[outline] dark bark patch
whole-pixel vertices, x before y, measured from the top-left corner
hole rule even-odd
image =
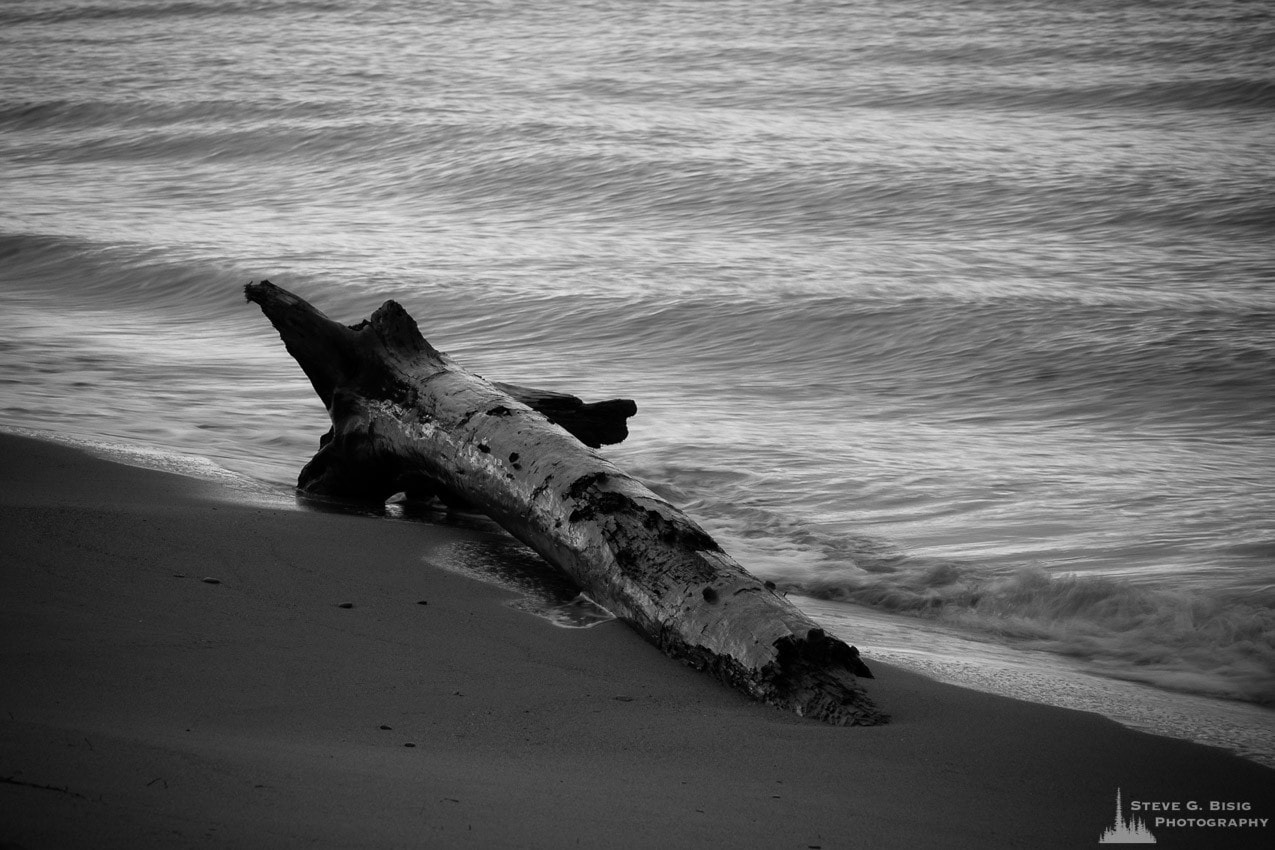
[[[566,491],[565,496],[570,499],[577,500],[581,499],[588,490],[598,484],[604,483],[608,478],[607,472],[595,472],[581,477],[572,483]]]
[[[648,508],[643,518],[643,526],[652,532],[663,542],[670,545],[684,545],[695,550],[717,552],[722,551],[717,543],[708,534],[689,522],[667,517],[658,511]]]
[[[577,499],[578,504],[568,519],[572,522],[577,522],[594,519],[599,515],[608,515],[629,511],[634,512],[638,510],[637,505],[628,497],[620,493],[608,492],[596,492],[590,495],[582,494]]]

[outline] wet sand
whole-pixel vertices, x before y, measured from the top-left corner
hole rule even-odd
[[[1067,848],[1094,846],[1113,820],[1115,797],[1178,806],[1174,818],[1218,817],[1210,802],[1250,806],[1223,817],[1267,820],[1266,827],[1155,826],[1163,811],[1140,813],[1162,847],[1266,847],[1275,835],[1275,772],[1218,750],[1132,731],[1098,716],[1012,700],[929,680],[866,658],[877,674],[869,689],[893,722],[876,728],[833,728],[760,705],[665,657],[618,621],[583,630],[562,629],[506,605],[512,594],[431,565],[454,547],[507,549],[500,531],[262,506],[204,481],[112,463],[51,443],[0,434],[0,848],[208,847]]]

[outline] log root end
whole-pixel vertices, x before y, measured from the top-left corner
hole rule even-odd
[[[873,678],[873,674],[859,656],[858,649],[828,635],[821,629],[810,629],[804,638],[788,637],[775,643],[779,656],[769,682],[769,692],[761,696],[766,702],[791,710],[800,715],[835,725],[879,725],[888,722],[888,716],[879,710],[857,680],[861,678]]]
[[[872,678],[871,672],[859,658],[857,649],[826,635],[821,629],[811,629],[805,638],[790,636],[776,642],[777,659],[761,669],[749,669],[732,657],[715,654],[702,647],[691,647],[666,633],[661,647],[663,651],[695,668],[709,672],[726,684],[774,707],[808,718],[839,726],[867,726],[887,724],[889,716],[878,708],[859,682],[858,678]]]

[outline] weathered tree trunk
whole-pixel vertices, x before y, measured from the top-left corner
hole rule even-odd
[[[465,370],[425,341],[411,317],[396,302],[388,301],[363,323],[350,328],[333,321],[295,296],[265,281],[245,287],[246,298],[262,308],[328,408],[333,426],[320,451],[302,473],[302,489],[383,498],[398,492],[429,493],[472,504],[574,579],[587,594],[674,657],[707,671],[759,700],[836,724],[876,724],[886,720],[864,691],[858,678],[872,676],[855,648],[829,636],[788,601],[741,568],[695,522],[552,421],[553,412],[532,409],[540,391],[511,392]],[[603,402],[621,421],[633,412],[632,402]]]

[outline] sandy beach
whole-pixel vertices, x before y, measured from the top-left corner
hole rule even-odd
[[[1094,846],[1113,820],[1116,794],[1157,808],[1138,812],[1163,847],[1268,847],[1275,830],[1275,772],[1218,750],[1131,731],[1101,717],[996,697],[928,680],[877,662],[871,692],[893,721],[876,728],[833,728],[759,705],[664,656],[619,622],[566,630],[506,605],[512,594],[430,565],[431,554],[460,544],[499,551],[506,544],[499,531],[263,506],[208,482],[117,464],[53,443],[0,435],[0,848],[216,847],[1063,848]],[[1265,820],[1265,826],[1155,824],[1161,818]]]

